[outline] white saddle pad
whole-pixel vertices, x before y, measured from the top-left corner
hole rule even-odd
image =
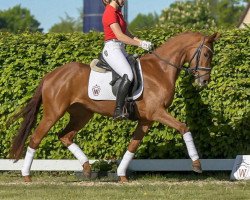
[[[98,72],[91,70],[89,78],[88,92],[88,96],[92,99],[95,100],[116,100],[116,97],[113,95],[112,90],[112,86],[109,84],[112,80],[112,72],[110,71],[103,73]],[[143,79],[141,67],[139,60],[138,61],[138,65],[140,73],[141,79],[141,84],[139,88],[135,91],[132,97],[128,97],[127,99],[131,99],[135,100],[138,98],[139,98],[143,91]]]

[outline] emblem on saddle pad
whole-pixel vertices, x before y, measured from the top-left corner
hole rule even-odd
[[[96,84],[96,85],[92,87],[92,91],[94,96],[98,96],[100,94],[101,88],[101,87]]]
[[[116,98],[117,90],[121,80],[119,74],[118,76],[106,62],[101,58],[97,59],[94,59],[90,64],[91,69],[89,78],[88,87],[88,95],[90,99],[97,100],[116,100]],[[127,96],[127,100],[135,100],[140,97],[143,91],[143,80],[142,71],[139,59],[136,58],[131,55],[131,57],[128,57],[128,61],[130,62],[132,71],[134,76],[134,79],[131,86],[131,90],[128,97]]]

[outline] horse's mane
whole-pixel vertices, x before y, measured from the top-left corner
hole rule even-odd
[[[172,40],[181,39],[184,37],[188,37],[186,36],[192,37],[196,37],[198,38],[203,37],[203,34],[199,32],[185,31],[187,32],[180,33],[171,37],[167,40],[167,42],[171,42]]]
[[[194,35],[198,35],[202,36],[203,34],[199,32],[187,31],[185,32],[183,32],[176,35],[176,36],[187,35],[187,34],[190,35],[188,34]]]
[[[190,43],[192,41],[192,42],[201,40],[201,39],[204,35],[202,33],[198,32],[186,31],[187,32],[180,33],[171,37],[166,40],[166,42],[165,42],[156,49],[160,49],[159,50],[161,49],[166,47],[164,46],[172,46],[170,45],[176,46],[178,40],[179,41],[183,41],[181,40],[185,41],[180,43],[181,44],[186,43]],[[196,39],[194,40],[192,40],[192,38]]]

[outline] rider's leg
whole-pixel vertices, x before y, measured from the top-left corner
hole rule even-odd
[[[123,112],[123,108],[125,103],[125,99],[128,93],[129,89],[130,86],[133,79],[133,75],[130,64],[128,62],[126,58],[127,57],[127,53],[125,51],[123,43],[111,41],[106,43],[104,48],[103,51],[103,56],[106,61],[112,68],[116,73],[122,77],[122,80],[119,86],[117,95],[116,106],[114,114],[115,119],[127,117]]]
[[[124,76],[123,74],[122,80],[119,86],[117,94],[116,103],[116,107],[114,113],[114,119],[125,118],[129,117],[128,116],[128,114],[124,112],[125,99],[128,94],[130,85],[131,85],[131,81],[128,78],[127,74],[125,74]]]

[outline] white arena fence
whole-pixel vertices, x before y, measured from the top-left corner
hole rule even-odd
[[[129,164],[128,170],[133,171],[192,171],[192,163],[191,159],[135,159]],[[77,160],[46,160],[34,159],[31,169],[33,171],[81,171],[82,167]],[[200,159],[202,166],[203,171],[231,171],[234,165],[235,159]],[[16,171],[21,170],[24,160],[20,160],[14,164],[13,160],[7,159],[0,159],[0,171]],[[90,160],[90,164],[91,164],[97,160]],[[117,162],[120,163],[119,159]]]
[[[202,166],[203,171],[231,171],[230,180],[250,180],[250,155],[237,155],[236,159],[200,159]],[[192,163],[191,159],[133,159],[129,166],[127,170],[134,171],[152,171],[156,172],[173,171],[192,171]],[[82,171],[82,167],[77,160],[43,160],[35,159],[32,164],[31,170],[34,171],[76,171],[74,172]],[[20,171],[23,165],[24,160],[20,160],[14,164],[13,160],[7,159],[0,159],[0,171]],[[90,164],[94,163],[97,160],[90,160]],[[119,165],[120,160],[116,161]]]

